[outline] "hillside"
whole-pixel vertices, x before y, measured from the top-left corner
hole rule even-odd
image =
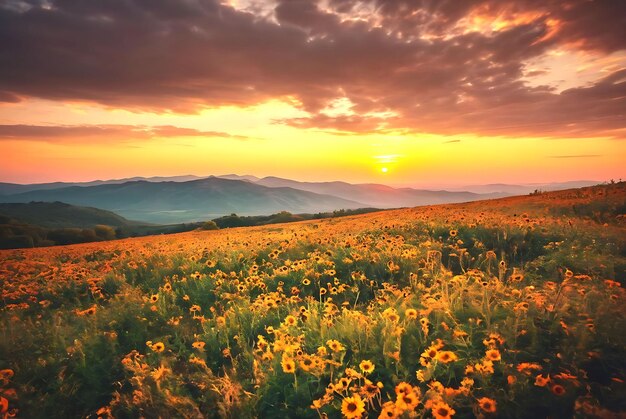
[[[350,403],[371,417],[419,414],[425,417],[454,410],[455,417],[620,417],[624,411],[626,299],[626,183],[476,202],[400,209],[341,218],[130,239],[47,248],[0,251],[0,395],[24,417],[40,417],[39,412],[55,412],[61,417],[158,417],[211,417],[217,410],[221,416],[307,418],[342,417]]]
[[[17,220],[24,223],[50,228],[84,228],[93,227],[97,225],[107,225],[113,227],[119,227],[135,225],[141,225],[137,222],[130,221],[112,212],[96,208],[71,205],[60,202],[30,202],[28,203],[0,203],[0,215],[9,218]]]

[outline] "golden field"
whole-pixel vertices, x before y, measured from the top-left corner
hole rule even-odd
[[[626,327],[623,284],[626,279],[626,183],[472,203],[402,209],[357,216],[268,226],[196,232],[79,245],[0,251],[0,417],[164,417],[374,418],[417,417],[624,417],[626,410]]]

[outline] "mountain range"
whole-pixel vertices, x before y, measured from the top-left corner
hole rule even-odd
[[[22,203],[34,201],[54,202],[58,201],[74,205],[94,207],[112,211],[128,219],[163,224],[187,222],[210,219],[227,214],[236,213],[240,215],[255,215],[276,213],[285,210],[293,213],[330,211],[338,209],[357,209],[368,205],[334,196],[318,194],[291,188],[270,188],[247,181],[210,177],[202,179],[176,182],[172,181],[147,181],[143,180],[85,186],[65,186],[54,189],[42,189],[0,196],[0,202],[9,202]]]
[[[409,207],[422,205],[464,202],[502,197],[533,191],[532,187],[527,185],[484,185],[480,193],[461,190],[456,191],[397,188],[379,184],[352,184],[345,182],[303,182],[275,177],[258,178],[254,176],[229,174],[221,176],[200,177],[191,175],[171,177],[131,178],[72,183],[59,182],[27,185],[7,183],[0,183],[0,203],[25,203],[34,201],[51,202],[57,201],[79,206],[94,207],[114,212],[128,219],[161,224],[179,223],[206,220],[233,213],[241,215],[263,215],[285,211],[293,213],[311,213],[332,211],[340,209]],[[553,189],[559,189],[558,184],[552,184]],[[571,182],[562,188],[571,187]]]

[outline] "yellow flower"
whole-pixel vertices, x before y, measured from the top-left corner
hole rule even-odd
[[[285,319],[284,323],[288,326],[294,326],[297,322],[297,318],[292,315],[288,315]]]
[[[449,363],[458,360],[457,356],[454,352],[450,351],[439,351],[436,355],[436,360],[442,363]]]
[[[339,352],[345,349],[343,345],[338,341],[333,339],[334,340],[328,340],[326,343],[330,349],[334,352]]]
[[[152,344],[152,346],[151,347],[153,351],[159,353],[164,351],[165,347],[164,343],[160,342],[159,342]]]
[[[286,356],[283,356],[281,363],[282,368],[284,372],[289,374],[294,373],[295,373],[295,368],[296,364],[295,364],[294,360]]]
[[[486,358],[490,360],[491,361],[500,361],[501,359],[501,355],[498,349],[491,349],[487,351],[486,352]]]
[[[359,367],[364,374],[368,374],[374,371],[375,367],[375,366],[371,361],[367,360],[363,360],[359,365]]]
[[[411,388],[411,391],[397,393],[396,407],[402,412],[407,411],[413,411],[417,406],[420,402],[419,396],[415,390]]]
[[[206,344],[206,343],[202,341],[197,341],[192,344],[193,349],[194,348],[203,351]]]
[[[416,319],[418,315],[418,313],[416,309],[415,309],[410,308],[406,310],[405,313],[406,318],[412,319]]]
[[[497,405],[495,400],[485,397],[480,398],[482,399],[478,399],[479,406],[484,412],[489,413],[495,413],[497,409],[496,407]]]
[[[365,403],[358,394],[355,394],[351,397],[347,397],[343,399],[342,404],[341,411],[346,419],[352,419],[361,418],[363,413],[365,412]]]
[[[451,408],[448,404],[442,401],[440,401],[433,405],[431,412],[435,419],[448,419],[452,417],[456,412],[455,410]]]
[[[316,364],[315,359],[309,355],[305,355],[300,359],[299,364],[303,371],[307,372],[314,368]]]
[[[399,395],[408,393],[413,391],[413,387],[411,384],[404,382],[400,382],[395,388],[396,395]]]
[[[379,416],[379,419],[394,419],[398,417],[398,413],[396,411],[396,407],[394,403],[390,401],[389,401],[382,405],[382,410]]]

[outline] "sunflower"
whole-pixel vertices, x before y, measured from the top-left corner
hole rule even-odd
[[[442,401],[440,401],[434,405],[431,410],[432,414],[435,419],[448,419],[452,417],[456,412],[455,410],[451,408],[448,404]]]
[[[283,356],[281,363],[282,368],[284,372],[290,374],[295,373],[295,367],[296,365],[293,359],[289,358],[290,357]]]
[[[420,401],[418,394],[413,390],[406,392],[397,394],[396,407],[401,411],[412,411],[416,408]]]
[[[458,235],[458,231],[456,230],[450,230],[449,233],[451,237],[456,237]]]
[[[383,404],[381,414],[380,412],[379,419],[394,419],[398,417],[398,413],[396,411],[396,407],[394,403],[390,401]]]
[[[308,355],[304,355],[301,360],[300,358],[299,364],[303,371],[307,372],[314,368],[316,364],[315,359]]]
[[[456,354],[454,352],[450,351],[439,351],[436,355],[436,360],[444,364],[456,361],[458,358]]]
[[[412,319],[416,319],[418,315],[418,313],[416,309],[415,309],[410,308],[406,310],[405,313],[406,318]]]
[[[192,344],[193,349],[194,348],[200,350],[204,350],[206,343],[202,341],[197,341]]]
[[[434,345],[432,345],[429,347],[421,354],[420,359],[421,364],[425,366],[428,363],[437,356],[439,350],[438,346]]]
[[[302,280],[302,284],[305,286],[306,286],[310,285],[311,281],[307,278],[305,278]]]
[[[395,388],[396,395],[401,396],[399,395],[406,394],[413,391],[413,387],[411,384],[404,382],[400,382]]]
[[[358,394],[355,394],[351,397],[347,397],[343,399],[341,409],[342,413],[346,419],[360,418],[365,411],[365,403]]]
[[[289,326],[292,326],[296,324],[297,322],[297,318],[292,315],[288,315],[285,319],[284,323]]]
[[[151,347],[153,351],[159,353],[164,351],[165,347],[164,343],[160,342],[156,342],[158,343],[154,343]]]
[[[495,349],[491,349],[486,351],[486,358],[492,361],[500,361],[501,359],[501,355],[499,350]]]
[[[363,360],[359,365],[359,367],[364,374],[368,374],[374,371],[375,367],[374,363],[373,363],[369,360]]]
[[[485,397],[480,398],[482,399],[478,399],[478,401],[480,409],[487,413],[495,413],[497,409],[497,405],[495,400]]]
[[[329,348],[334,352],[339,352],[345,349],[344,347],[339,341],[335,340],[329,340],[326,342]]]
[[[351,381],[351,379],[347,377],[342,377],[342,378],[338,380],[334,387],[335,391],[340,392],[344,390],[347,390],[350,385]]]

